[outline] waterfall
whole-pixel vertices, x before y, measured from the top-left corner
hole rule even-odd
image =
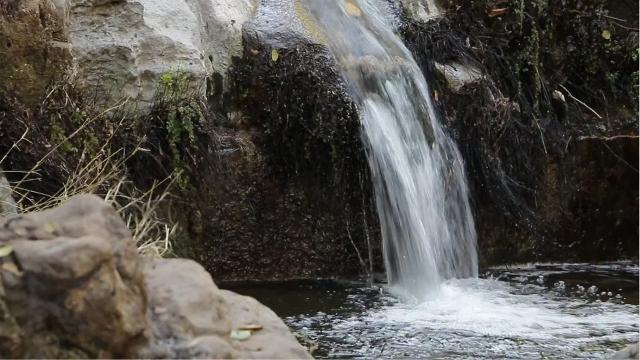
[[[322,38],[336,59],[353,98],[360,108],[363,140],[370,166],[382,231],[384,256],[387,275],[391,289],[403,295],[421,299],[435,293],[445,279],[477,276],[476,233],[468,199],[469,195],[461,156],[455,144],[442,128],[435,111],[427,82],[411,54],[394,31],[382,2],[374,0],[301,0],[305,8],[323,34]]]

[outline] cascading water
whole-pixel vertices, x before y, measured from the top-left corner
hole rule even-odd
[[[352,95],[360,107],[362,116],[363,138],[373,179],[383,238],[383,248],[388,279],[392,289],[405,295],[423,299],[437,291],[440,283],[446,279],[477,276],[476,235],[468,198],[468,191],[461,157],[454,143],[443,130],[434,109],[427,82],[408,50],[393,30],[379,4],[374,0],[343,0],[337,1],[303,0],[304,6],[314,19],[327,45],[337,60]]]
[[[442,129],[435,114],[427,83],[409,52],[394,33],[393,17],[387,9],[390,0],[284,0],[294,5],[301,24],[317,39],[326,44],[334,56],[361,114],[362,136],[370,165],[383,235],[385,259],[391,290],[407,297],[401,299],[367,285],[352,282],[273,285],[249,285],[244,293],[258,297],[285,318],[288,325],[318,347],[319,358],[361,358],[518,359],[558,358],[604,359],[623,346],[638,339],[638,264],[633,262],[590,266],[584,264],[534,265],[521,268],[487,269],[482,278],[477,277],[476,237],[461,158],[455,145]],[[404,4],[426,5],[433,0],[403,0]],[[267,7],[279,1],[262,1]]]

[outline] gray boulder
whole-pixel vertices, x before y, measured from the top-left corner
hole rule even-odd
[[[194,261],[178,259],[163,260],[145,258],[138,254],[127,228],[116,212],[101,199],[93,196],[83,195],[75,197],[56,209],[0,220],[0,354],[6,357],[54,358],[83,357],[206,358],[309,358],[308,354],[277,316],[255,300],[218,289],[208,273]],[[249,327],[254,330],[234,339],[233,331]]]

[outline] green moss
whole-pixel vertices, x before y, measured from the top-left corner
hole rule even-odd
[[[204,122],[204,114],[197,97],[190,89],[190,81],[185,73],[177,72],[166,72],[159,79],[157,98],[155,104],[166,132],[166,139],[172,155],[172,164],[177,183],[180,189],[187,191],[193,190],[189,176],[189,162],[185,157],[191,152],[197,152],[196,129],[198,125]]]
[[[67,135],[64,129],[59,123],[54,121],[50,125],[50,142],[55,146],[60,145],[60,149],[63,153],[68,154],[73,154],[78,152],[78,148],[70,141],[67,140]]]

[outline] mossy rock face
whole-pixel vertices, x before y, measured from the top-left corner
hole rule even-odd
[[[245,25],[243,34],[244,56],[233,65],[232,90],[227,97],[227,106],[235,113],[244,115],[225,120],[225,127],[220,130],[220,166],[211,179],[210,191],[199,204],[198,216],[193,216],[190,227],[201,234],[184,251],[192,251],[192,256],[204,264],[217,278],[235,280],[260,279],[295,279],[358,275],[369,271],[369,249],[372,254],[374,269],[381,270],[380,240],[376,214],[373,206],[367,163],[360,137],[360,123],[358,111],[337,71],[335,62],[323,45],[307,31],[304,22],[296,18],[297,14],[293,3],[282,1],[259,10],[254,21]],[[366,264],[361,266],[358,251]]]
[[[13,95],[29,105],[41,99],[47,87],[65,76],[69,66],[71,57],[67,47],[66,37],[61,19],[57,15],[53,6],[48,0],[36,1],[13,0],[0,4],[0,61],[3,65],[3,70],[0,76],[0,93]]]
[[[637,73],[638,33],[628,28],[637,28],[638,3],[631,1],[609,2],[600,0],[538,1],[464,1],[450,0],[446,17],[429,23],[405,22],[401,31],[433,86],[444,122],[456,139],[465,160],[474,204],[479,236],[479,248],[485,265],[537,261],[594,261],[636,257],[638,249],[637,168],[628,164],[637,164],[637,124],[638,102]],[[459,63],[470,64],[482,71],[483,77],[478,83],[466,85],[454,94],[443,81],[434,76],[434,62],[445,64]],[[564,102],[557,94],[563,94]]]
[[[248,106],[246,111],[253,119],[253,125],[262,128],[264,135],[264,144],[272,155],[274,169],[286,173],[314,173],[321,182],[330,183],[339,183],[344,181],[344,171],[351,169],[365,158],[359,132],[360,122],[357,110],[335,68],[335,64],[325,48],[317,44],[302,44],[293,48],[268,49],[248,40],[249,57],[242,70],[240,81],[247,92],[242,100]],[[277,51],[279,55],[277,61],[273,61],[271,51]],[[257,51],[258,55],[251,55]]]

